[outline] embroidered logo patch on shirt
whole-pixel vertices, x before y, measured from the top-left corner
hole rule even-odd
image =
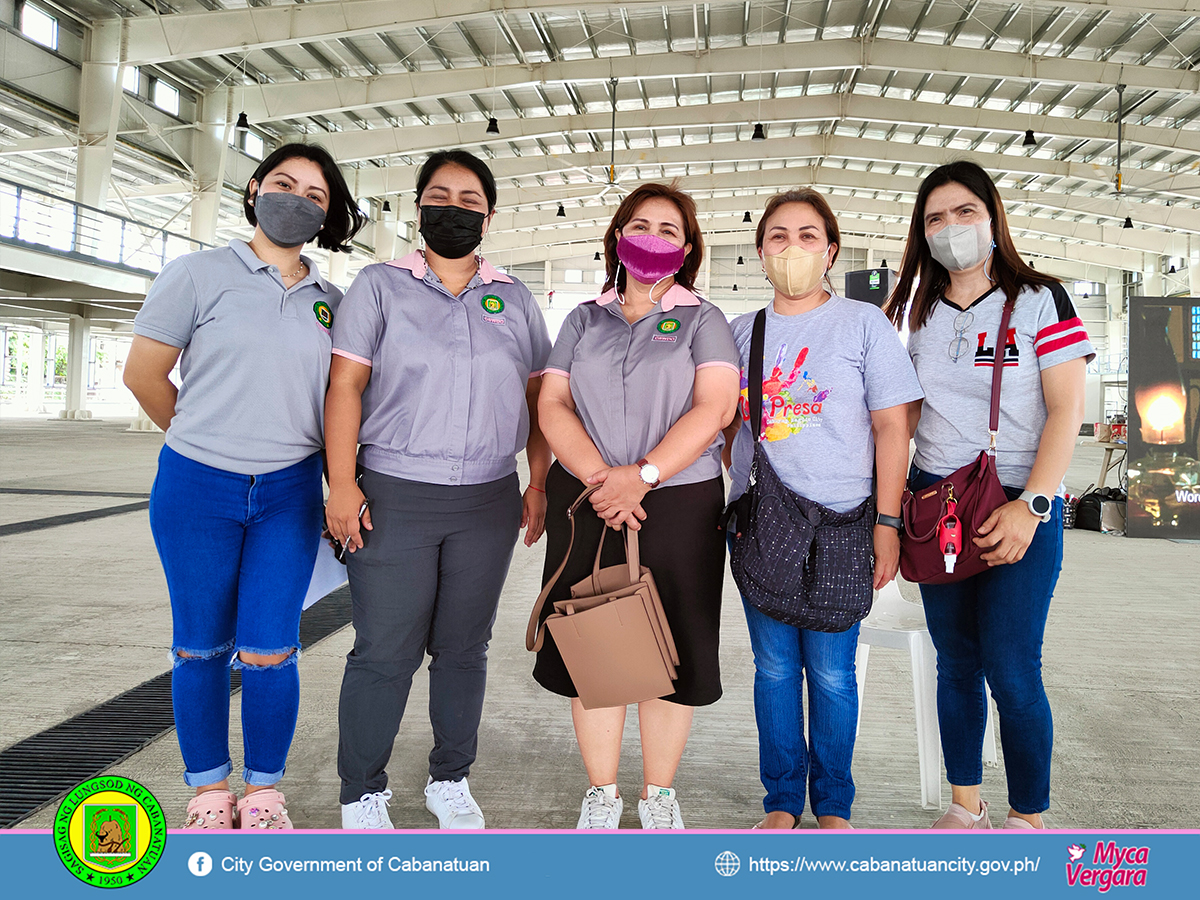
[[[505,305],[503,300],[499,297],[495,295],[486,295],[481,300],[481,305],[485,313],[496,315],[504,311]]]
[[[672,334],[676,332],[680,329],[681,325],[680,321],[672,318],[663,320],[658,323],[657,328],[658,332],[662,334]]]
[[[327,330],[331,329],[333,318],[332,310],[324,300],[315,302],[313,309],[314,313],[319,324]]]

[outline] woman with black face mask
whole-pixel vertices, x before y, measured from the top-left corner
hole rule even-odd
[[[349,288],[335,327],[325,426],[331,486],[325,517],[330,534],[346,548],[356,641],[347,661],[339,707],[342,825],[349,829],[390,828],[386,766],[403,715],[412,677],[427,652],[430,656],[430,719],[434,736],[424,803],[443,829],[484,828],[483,814],[469,791],[467,776],[474,761],[486,679],[486,652],[501,591],[521,526],[528,547],[540,538],[546,511],[545,482],[551,455],[537,423],[537,398],[551,342],[540,309],[526,286],[498,270],[476,253],[496,206],[496,183],[485,162],[462,150],[433,153],[421,168],[417,182],[418,223],[425,247],[401,259],[364,268]],[[526,448],[531,479],[522,497],[515,456]]]
[[[330,155],[321,148],[290,143],[264,159],[245,189],[244,209],[254,237],[178,258],[162,269],[137,316],[123,379],[152,420],[167,433],[150,502],[150,524],[167,580],[173,617],[173,705],[186,783],[196,789],[183,828],[291,829],[279,783],[297,721],[299,620],[321,535],[323,408],[332,346],[331,327],[342,295],[339,289],[327,283],[300,249],[313,239],[325,250],[349,252],[348,242],[365,221]],[[241,669],[245,796],[239,801],[228,788],[232,764],[228,744],[230,668]],[[179,389],[167,376],[180,361]]]

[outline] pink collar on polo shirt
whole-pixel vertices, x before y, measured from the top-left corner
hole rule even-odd
[[[411,253],[400,259],[388,261],[387,265],[408,270],[417,278],[424,278],[427,270],[427,266],[423,253],[418,250]],[[513,283],[513,279],[502,273],[489,263],[486,259],[480,258],[478,274],[485,284],[497,281],[504,283]]]
[[[701,302],[700,298],[694,293],[676,282],[658,301],[661,306],[662,312],[668,312],[677,306],[698,306]],[[606,305],[617,299],[617,292],[614,288],[605,292],[599,297],[592,301],[602,306]]]

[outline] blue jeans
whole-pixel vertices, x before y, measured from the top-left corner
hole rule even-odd
[[[1052,714],[1041,677],[1041,650],[1050,601],[1061,569],[1063,553],[1062,500],[1054,498],[1050,521],[1040,524],[1023,558],[1016,563],[999,566],[953,584],[920,585],[926,618],[937,654],[939,727],[948,780],[952,785],[973,786],[982,782],[982,747],[987,713],[984,678],[989,685],[1000,716],[1000,732],[1011,808],[1023,814],[1037,814],[1049,808],[1051,755],[1053,739]],[[914,467],[909,479],[916,490],[941,479]],[[1021,491],[1006,487],[1011,501]]]
[[[238,475],[193,461],[164,445],[150,500],[150,524],[168,584],[173,617],[172,692],[174,715],[188,786],[219,783],[233,771],[228,745],[230,668],[242,670],[243,780],[250,785],[273,785],[282,777],[297,718],[299,699],[297,660],[301,608],[315,562],[323,518],[322,465],[319,453],[283,470],[257,476]],[[244,665],[236,656],[239,651],[263,655],[291,654],[282,663],[269,666]]]
[[[825,633],[796,628],[773,619],[743,600],[755,663],[754,704],[759,737],[760,777],[766,792],[764,811],[783,811],[799,817],[805,806],[806,787],[814,815],[850,818],[855,791],[851,768],[857,726],[858,706],[855,660],[860,625],[856,624],[842,633]],[[805,740],[803,690],[806,673],[809,693],[809,734]]]

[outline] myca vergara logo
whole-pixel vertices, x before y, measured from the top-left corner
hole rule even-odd
[[[1136,887],[1145,886],[1147,882],[1149,848],[1144,846],[1119,847],[1113,841],[1096,843],[1090,860],[1086,858],[1086,845],[1074,844],[1067,849],[1069,860],[1066,866],[1067,884],[1072,887],[1093,887],[1103,894],[1116,887]]]
[[[493,295],[486,295],[481,300],[481,305],[485,312],[493,315],[497,315],[503,311],[505,307],[503,300],[497,296]]]
[[[152,870],[163,854],[167,831],[165,818],[161,805],[145,787],[127,778],[108,776],[88,780],[71,791],[60,805],[54,821],[53,836],[58,856],[69,871],[83,882],[102,888],[124,887],[140,880]]]
[[[333,318],[333,314],[331,309],[325,301],[317,301],[312,308],[318,322],[327,330],[331,329]]]

